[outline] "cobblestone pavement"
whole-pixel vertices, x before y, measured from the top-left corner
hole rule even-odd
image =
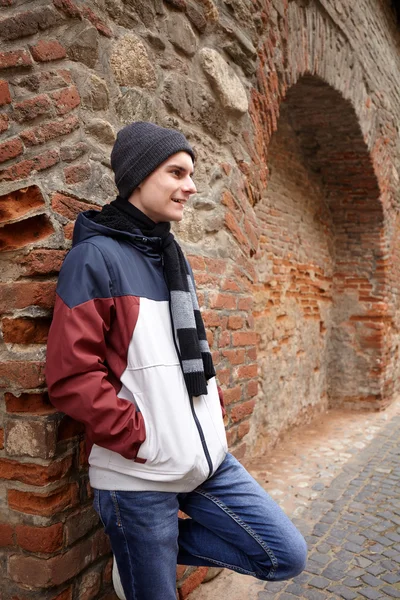
[[[353,456],[349,445],[345,454],[352,457],[342,464],[329,483],[314,480],[311,473],[310,489],[307,506],[300,511],[298,505],[290,513],[294,522],[305,536],[309,547],[309,556],[306,570],[298,577],[288,582],[270,583],[261,582],[226,571],[214,581],[203,585],[190,596],[191,600],[209,600],[219,598],[224,594],[231,600],[241,599],[256,600],[294,600],[301,598],[312,600],[320,600],[341,598],[347,600],[371,600],[400,598],[400,416],[398,408],[393,410],[387,422],[376,423],[372,441],[357,448],[353,435]],[[254,474],[259,479],[266,474],[258,469]],[[300,516],[293,518],[295,512]]]

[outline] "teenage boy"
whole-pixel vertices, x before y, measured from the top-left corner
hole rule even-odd
[[[94,504],[109,537],[127,600],[176,600],[175,564],[224,567],[265,580],[274,581],[290,578],[300,573],[305,566],[306,546],[303,537],[277,505],[227,450],[222,412],[212,359],[196,296],[192,271],[170,229],[170,221],[181,222],[186,203],[197,190],[193,181],[194,152],[181,132],[137,121],[120,130],[110,158],[120,196],[100,211],[89,211],[79,214],[74,231],[73,244],[60,272],[53,323],[49,335],[46,373],[51,400],[57,408],[85,424]],[[190,519],[177,519],[178,508],[189,515]]]

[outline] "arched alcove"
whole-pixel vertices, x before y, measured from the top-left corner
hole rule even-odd
[[[271,444],[282,431],[330,406],[379,407],[382,402],[385,327],[383,270],[379,267],[383,256],[383,213],[380,201],[380,191],[369,154],[353,107],[341,94],[316,76],[305,75],[291,88],[281,106],[278,125],[268,147],[268,185],[263,197],[255,208],[261,233],[257,265],[259,277],[254,316],[259,339],[260,393],[253,419],[252,444],[256,452]]]

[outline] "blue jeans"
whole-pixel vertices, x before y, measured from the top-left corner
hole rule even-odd
[[[233,456],[228,454],[213,476],[190,493],[111,491],[95,490],[94,505],[109,537],[127,600],[176,600],[175,578],[176,564],[216,567],[223,567],[264,580],[275,581],[294,577],[304,569],[307,549],[303,537],[279,507]],[[191,519],[177,519],[178,508],[188,514]]]

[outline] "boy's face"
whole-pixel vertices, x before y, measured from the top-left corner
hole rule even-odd
[[[165,161],[145,179],[141,183],[130,196],[129,201],[156,223],[171,221],[181,221],[185,205],[191,195],[197,191],[192,179],[193,173],[193,162],[191,156],[187,153],[182,151],[173,155]]]

